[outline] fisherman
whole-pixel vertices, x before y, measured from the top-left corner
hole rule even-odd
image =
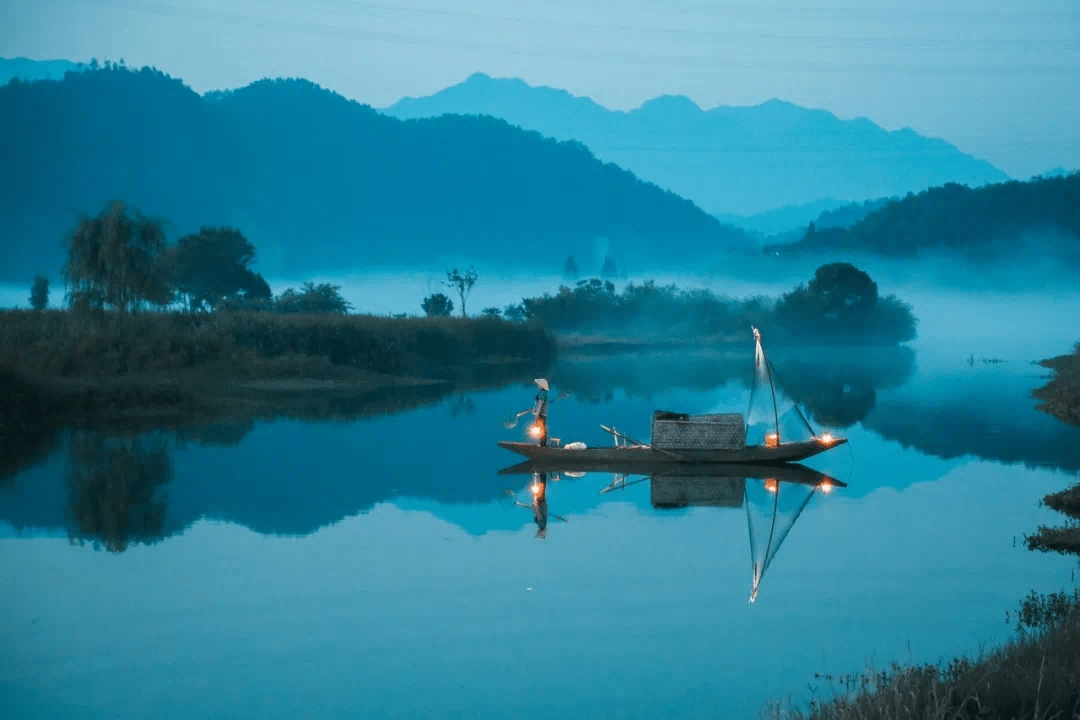
[[[538,528],[535,537],[546,540],[547,532],[548,508],[546,496],[546,489],[547,477],[546,473],[534,473],[532,489],[533,495],[533,502],[532,507],[534,515],[534,520]]]
[[[538,430],[539,444],[546,447],[548,441],[547,420],[548,401],[549,385],[546,379],[540,378],[534,380],[539,389],[535,398],[534,406],[532,411],[536,419],[535,426]]]

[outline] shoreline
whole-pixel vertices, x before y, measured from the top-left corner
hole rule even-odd
[[[1053,371],[1047,384],[1034,390],[1031,395],[1042,402],[1036,408],[1070,425],[1080,425],[1080,344],[1073,353],[1042,360],[1038,364]]]
[[[528,380],[549,369],[557,356],[556,340],[543,329],[487,318],[383,318],[370,316],[261,313],[156,313],[88,315],[61,310],[45,311],[0,311],[0,437],[4,437],[5,455],[14,455],[16,445],[39,446],[40,438],[61,429],[78,427],[152,429],[237,419],[289,417],[327,419],[407,408],[466,389],[495,387]]]

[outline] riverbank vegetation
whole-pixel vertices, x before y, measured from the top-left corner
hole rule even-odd
[[[775,720],[952,720],[1077,718],[1080,711],[1080,589],[1071,593],[1029,594],[1016,613],[1016,636],[1007,643],[975,660],[956,659],[946,665],[892,666],[888,670],[863,672],[842,676],[818,676],[833,692],[828,699],[811,701],[806,710],[779,703],[768,708],[762,716]]]
[[[578,281],[573,287],[562,286],[556,294],[524,299],[519,305],[506,308],[504,315],[534,322],[562,336],[570,343],[581,347],[595,341],[616,347],[630,340],[642,344],[669,343],[676,339],[709,340],[746,339],[752,325],[762,329],[771,342],[861,345],[890,345],[915,339],[918,325],[909,305],[893,295],[882,295],[876,282],[866,273],[849,263],[832,263],[818,267],[811,279],[778,298],[754,297],[740,300],[714,294],[710,290],[659,286],[650,280],[642,284],[631,283],[618,293],[613,283],[596,278]]]
[[[354,315],[333,285],[308,283],[298,292],[290,288],[275,298],[263,278],[251,269],[255,248],[233,228],[203,228],[171,245],[166,242],[162,221],[128,210],[122,203],[110,203],[97,217],[83,217],[69,235],[65,277],[67,310],[0,311],[0,395],[10,394],[12,404],[0,413],[0,434],[25,426],[24,416],[68,423],[92,417],[176,415],[230,404],[236,393],[305,391],[367,392],[382,388],[446,382],[483,382],[486,376],[529,375],[547,366],[555,358],[555,340],[539,326],[515,324],[496,317],[395,318]]]

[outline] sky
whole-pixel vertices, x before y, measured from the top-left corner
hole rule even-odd
[[[685,0],[517,0],[514,4],[489,0],[406,0],[402,3],[347,0],[0,0],[0,57],[124,59],[129,66],[153,65],[200,91],[241,86],[263,77],[304,77],[356,100],[384,108],[404,96],[428,95],[478,72],[566,89],[614,109],[629,110],[660,94],[684,94],[703,107],[756,104],[772,98],[827,109],[844,118],[866,116],[889,130],[909,127],[925,135],[941,137],[1020,179],[1057,167],[1080,169],[1080,3],[1075,0]]]

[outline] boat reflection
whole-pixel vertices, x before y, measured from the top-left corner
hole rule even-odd
[[[546,491],[547,493],[548,474],[544,472],[534,472],[532,476],[532,481],[528,489],[532,499],[531,503],[527,504],[517,501],[518,506],[532,509],[537,529],[535,537],[546,540],[549,512]],[[551,517],[563,522],[568,522],[564,517],[552,514]]]
[[[778,465],[680,465],[657,468],[650,474],[643,474],[637,467],[612,465],[595,471],[612,473],[613,479],[599,491],[603,494],[619,491],[643,482],[650,483],[650,503],[654,509],[667,510],[691,507],[738,508],[745,506],[751,557],[751,589],[749,602],[754,603],[759,595],[762,580],[794,525],[816,494],[830,494],[836,488],[845,488],[846,484],[826,474],[799,464],[786,463]],[[532,474],[537,488],[537,478],[543,478],[540,492],[546,513],[546,480],[551,464],[540,461],[530,461],[500,470],[500,474]]]
[[[762,478],[747,478],[743,490],[743,500],[746,510],[751,556],[752,575],[749,602],[754,603],[757,599],[763,578],[795,523],[817,493],[828,494],[836,487],[847,487],[844,483],[807,468],[802,468],[801,477],[794,478],[772,475]]]

